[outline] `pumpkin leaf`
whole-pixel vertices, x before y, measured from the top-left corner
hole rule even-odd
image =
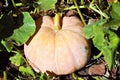
[[[19,70],[23,75],[30,75],[34,77],[35,79],[35,75],[33,71],[30,66],[24,67],[25,66],[21,66],[20,65]]]
[[[12,52],[11,51],[13,47],[13,43],[10,41],[6,41],[2,40],[1,42],[4,46],[8,52]]]
[[[105,62],[108,64],[109,69],[112,69],[113,65],[114,55],[115,52],[114,52],[118,46],[118,45],[120,41],[120,40],[116,33],[112,31],[111,32],[111,28],[113,30],[117,30],[119,25],[119,20],[113,20],[116,22],[114,23],[107,22],[107,20],[100,20],[92,24],[88,25],[84,27],[85,36],[89,39],[92,39],[94,45],[99,51],[100,49],[100,54],[98,54],[97,58],[100,58],[98,57],[102,52],[102,54],[104,57]]]
[[[97,26],[95,27],[99,26],[97,27],[102,26],[104,25],[102,24],[104,24],[108,21],[105,19],[101,20],[98,21],[85,26],[84,29],[85,37],[88,39],[93,38],[95,35],[96,34],[93,30],[93,26]],[[97,29],[97,31],[98,31],[98,30]]]
[[[24,23],[20,22],[21,26],[19,28],[15,29],[12,35],[13,36],[11,36],[7,39],[10,39],[14,41],[19,45],[21,45],[25,43],[29,38],[31,36],[32,36],[35,31],[35,23],[33,19],[28,12],[24,12],[23,15],[23,22]],[[21,17],[20,16],[20,18],[21,18]],[[19,21],[19,20],[18,19],[18,21]],[[21,20],[20,19],[20,21],[21,21]]]
[[[107,46],[103,48],[103,53],[105,62],[108,64],[108,68],[111,70],[113,66],[113,52],[110,47],[111,46]]]
[[[41,73],[40,78],[40,80],[45,80],[46,78],[46,74],[45,73]]]
[[[113,51],[118,47],[120,40],[120,39],[116,33],[112,31],[110,31],[108,32],[109,36],[110,44],[113,50]]]
[[[43,10],[47,10],[55,8],[55,2],[56,4],[57,0],[49,0],[51,1],[47,0],[38,0],[38,4],[40,5],[40,9]]]
[[[109,44],[109,45],[104,47],[103,50],[104,59],[109,66],[108,66],[110,70],[112,69],[113,65],[114,56],[115,54],[114,53],[116,52],[114,52],[118,46],[118,45],[120,41],[119,37],[112,31],[108,30],[110,31],[106,31],[108,32]]]
[[[111,21],[104,25],[109,27],[113,30],[118,30],[119,27],[120,29],[120,20],[115,19],[111,20],[109,20]]]
[[[18,51],[14,51],[14,53],[17,53],[15,55],[9,58],[9,59],[11,62],[13,64],[17,66],[19,66],[23,64],[24,62],[24,60],[22,56]]]
[[[93,27],[91,27],[95,24],[89,24],[90,25],[86,25],[84,28],[85,37],[88,39],[93,38],[94,34],[93,33]]]
[[[120,7],[120,2],[117,2],[112,4],[112,8],[111,13],[110,13],[112,18],[115,19],[119,19],[120,21],[120,11],[119,13]]]
[[[93,42],[94,46],[100,50],[102,50],[102,49],[105,45],[104,32],[102,26],[93,26],[93,31],[94,35]]]

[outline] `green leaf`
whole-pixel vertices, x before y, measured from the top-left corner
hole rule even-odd
[[[93,31],[93,27],[100,27],[104,25],[107,21],[106,19],[102,19],[104,20],[100,20],[94,23],[92,23],[88,25],[87,24],[84,28],[85,37],[88,39],[92,38],[97,34]],[[97,31],[98,31],[98,30],[97,29]]]
[[[21,66],[20,65],[19,70],[23,75],[30,75],[34,77],[35,79],[35,75],[33,71],[30,66],[24,67],[25,66]]]
[[[100,50],[102,50],[102,49],[105,45],[104,33],[103,28],[102,26],[93,26],[93,31],[94,35],[93,42],[94,46]]]
[[[43,73],[41,73],[40,78],[39,80],[46,80],[46,77],[47,75]]]
[[[12,52],[11,51],[13,47],[13,45],[11,41],[6,41],[2,40],[1,42],[4,46],[8,52]]]
[[[9,39],[13,40],[14,41],[19,45],[21,45],[25,43],[29,38],[31,36],[32,36],[35,31],[35,23],[33,19],[28,12],[24,12],[22,17],[21,15],[20,18],[20,19],[23,18],[23,23],[22,21],[21,23],[22,20],[18,20],[18,21],[21,26],[18,28],[14,30],[13,35],[8,38]]]
[[[56,5],[57,0],[39,0],[38,3],[40,6],[41,10],[47,10],[55,8],[55,3]]]
[[[114,55],[113,57],[113,52],[110,46],[107,46],[103,48],[103,53],[105,62],[108,64],[108,67],[111,71],[113,64],[113,59]]]
[[[106,61],[110,70],[112,69],[114,62],[113,64],[114,60],[114,56],[115,54],[116,56],[115,51],[117,48],[119,44],[120,40],[116,33],[110,30],[108,32],[107,30],[109,41],[109,45],[108,45],[103,48],[103,52],[105,63]]]
[[[107,27],[109,27],[113,30],[118,30],[118,29],[120,26],[120,20],[117,19],[113,19],[111,20],[106,24],[104,25]]]
[[[3,14],[5,15],[1,15],[0,18],[0,51],[5,51],[7,49],[8,52],[10,52],[13,46],[12,46],[11,42],[7,40],[7,41],[4,39],[12,35],[14,27],[14,21],[12,16],[11,15]],[[6,41],[3,41],[4,40]],[[6,48],[6,49],[5,50],[5,48]]]
[[[118,47],[120,40],[120,39],[115,32],[109,30],[108,34],[109,33],[110,46],[111,45],[113,51]]]
[[[15,51],[13,52],[16,53],[14,56],[10,57],[10,59],[11,63],[17,66],[19,66],[23,64],[24,62],[24,60],[22,56],[19,52]]]
[[[119,13],[120,7],[120,2],[115,2],[117,3],[113,3],[112,6],[111,17],[115,19],[119,19],[120,21],[120,11]]]
[[[86,25],[84,28],[85,37],[88,39],[93,38],[94,34],[93,33],[93,25],[95,24],[88,24],[90,25]]]

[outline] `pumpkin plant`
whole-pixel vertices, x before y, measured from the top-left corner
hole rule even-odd
[[[37,23],[37,31],[32,38],[30,38],[26,44],[24,46],[24,53],[28,61],[33,68],[36,72],[51,73],[53,73],[59,75],[69,74],[75,71],[84,67],[87,63],[90,57],[90,48],[88,43],[84,36],[83,29],[83,25],[81,21],[75,16],[68,17],[64,16],[62,19],[59,14],[56,14],[54,18],[49,16],[43,16],[41,25],[38,25]],[[40,19],[39,19],[40,21],[42,20]]]

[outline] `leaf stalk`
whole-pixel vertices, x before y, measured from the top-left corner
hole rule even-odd
[[[74,3],[77,9],[79,15],[84,25],[86,25],[86,23],[83,16],[82,15],[81,11],[80,10],[76,1],[77,0],[73,0]]]
[[[13,5],[15,9],[16,11],[17,9],[17,8],[14,0],[11,0]]]

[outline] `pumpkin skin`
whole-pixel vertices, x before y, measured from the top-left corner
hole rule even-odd
[[[57,75],[62,75],[69,74],[75,71],[84,67],[88,61],[90,57],[90,49],[87,41],[84,37],[83,29],[83,25],[81,21],[76,17],[75,16],[67,17],[63,17],[62,22],[62,26],[60,30],[56,32],[54,30],[54,21],[52,17],[48,16],[43,16],[41,27],[33,37],[28,41],[30,43],[26,43],[24,46],[24,53],[28,61],[33,68],[36,72],[42,72],[44,73],[49,72],[54,73]]]

